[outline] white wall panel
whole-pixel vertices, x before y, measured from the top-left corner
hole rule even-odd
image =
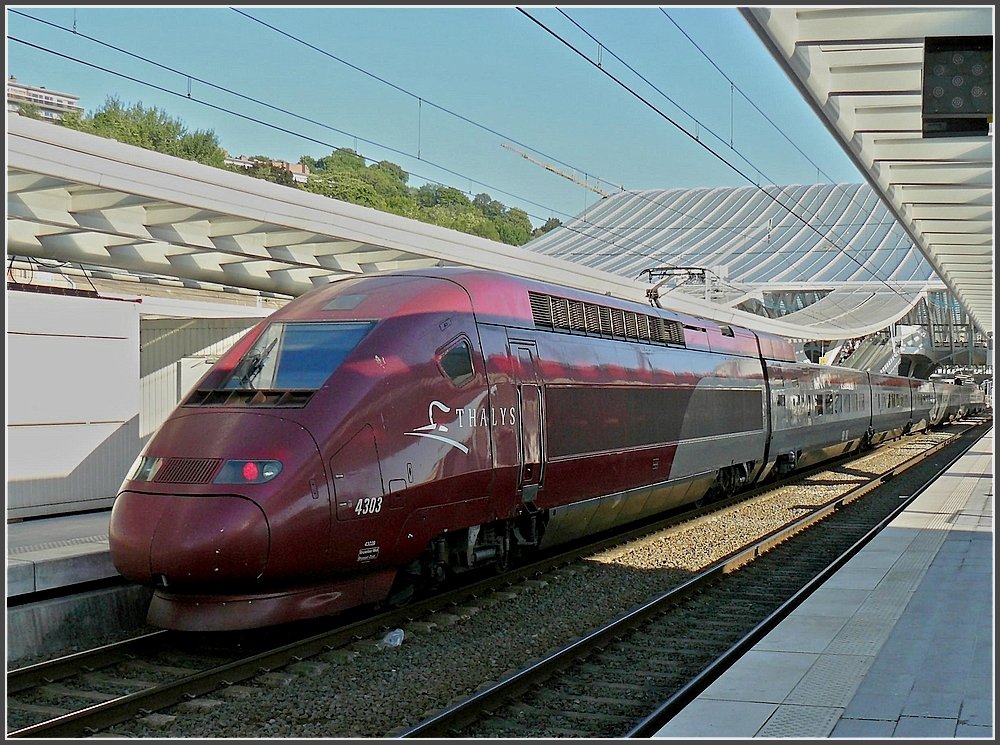
[[[77,511],[110,505],[124,474],[138,452],[139,365],[138,344],[139,303],[106,299],[11,291],[7,292],[7,517],[23,517]]]
[[[136,321],[141,306],[139,302],[116,299],[101,299],[40,293],[15,291],[7,293],[8,305],[7,334],[22,333],[36,335],[85,336],[119,338],[136,338]]]
[[[8,400],[8,425],[26,425],[126,421],[138,412],[136,348],[135,337],[107,338],[88,336],[66,336],[8,333],[8,359],[18,362],[8,368]]]
[[[222,354],[261,318],[259,309],[253,317],[187,318],[142,318],[139,313],[148,310],[144,304],[112,299],[12,291],[7,293],[7,517],[28,517],[110,507],[125,474],[144,443],[208,367],[206,363]],[[193,316],[204,309],[191,308]]]
[[[134,418],[127,422],[110,424],[25,426],[8,428],[8,494],[7,517],[24,517],[71,512],[110,506],[124,476],[138,452],[138,418]]]

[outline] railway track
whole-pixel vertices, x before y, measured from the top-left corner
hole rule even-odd
[[[401,737],[579,737],[594,738],[649,737],[761,638],[896,516],[965,449],[951,457],[905,499],[890,494],[862,502],[860,498],[948,446],[950,440],[881,475],[879,479],[856,488],[706,569],[697,576],[523,669],[396,734]]]
[[[680,516],[552,556],[503,576],[487,578],[400,609],[318,630],[313,625],[283,630],[284,637],[276,638],[274,630],[258,637],[247,635],[219,646],[219,636],[208,642],[165,632],[8,673],[8,737],[71,737],[91,735],[137,719],[167,724],[177,714],[157,715],[155,711],[198,712],[246,691],[241,683],[269,678],[279,686],[283,677],[311,673],[341,658],[361,642],[369,646],[387,630],[442,615],[485,596],[573,564],[586,554],[609,549],[648,534],[697,521],[741,500],[753,499],[753,493]],[[441,726],[452,732],[456,726],[433,717],[421,726]],[[567,659],[579,655],[589,643],[580,642]],[[667,698],[662,688],[654,688],[657,703]],[[784,537],[772,536],[767,540],[780,542]],[[746,560],[734,555],[728,563]],[[760,553],[760,546],[749,550]],[[608,646],[595,640],[596,646]]]

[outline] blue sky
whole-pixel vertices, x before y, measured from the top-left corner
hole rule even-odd
[[[863,179],[734,7],[513,7],[167,6],[146,8],[7,6],[7,71],[23,83],[74,94],[89,113],[101,107],[108,96],[161,109],[193,130],[213,130],[228,152],[297,161],[303,154],[321,158],[337,147],[350,147],[371,160],[392,160],[411,174],[411,186],[436,181],[526,210],[536,225],[553,216],[566,222],[600,196],[502,147],[503,142],[607,191],[679,187],[858,182]]]

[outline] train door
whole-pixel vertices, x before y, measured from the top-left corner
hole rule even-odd
[[[543,408],[542,391],[536,367],[537,353],[533,342],[515,342],[511,341],[511,350],[517,361],[518,414],[520,442],[519,487],[524,503],[533,503],[542,483],[543,471],[542,412]]]

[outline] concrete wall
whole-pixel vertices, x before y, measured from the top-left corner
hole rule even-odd
[[[138,376],[139,302],[14,291],[7,291],[7,517],[26,517],[66,512],[68,504],[74,512],[110,506],[124,473],[137,455],[139,417]]]

